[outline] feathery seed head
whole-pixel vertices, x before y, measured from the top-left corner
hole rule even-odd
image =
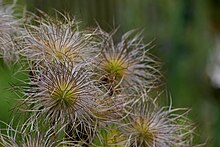
[[[139,137],[148,140],[146,141],[150,143],[148,144],[152,144],[153,140],[153,134],[151,129],[150,131],[150,127],[147,125],[149,125],[147,120],[145,119],[147,118],[138,117],[137,120],[134,121],[133,126],[138,133],[139,131]]]
[[[45,61],[44,64],[40,70],[34,71],[33,75],[29,84],[25,89],[27,89],[24,94],[28,97],[24,101],[24,103],[30,106],[30,111],[35,111],[37,116],[46,116],[46,120],[48,120],[53,123],[59,123],[63,124],[68,123],[75,123],[76,120],[81,121],[85,120],[89,122],[92,120],[91,117],[92,114],[91,109],[95,107],[98,104],[93,100],[101,94],[99,92],[95,87],[90,79],[91,73],[86,70],[85,67],[81,67],[80,65],[76,66],[72,63],[69,62],[64,64],[58,61],[56,63],[54,62]]]
[[[112,77],[109,77],[113,80],[114,79],[119,79],[119,80],[123,78],[126,74],[126,72],[128,65],[122,61],[119,60],[121,59],[111,59],[109,60],[104,62],[103,65],[102,64],[104,70],[108,73],[110,74],[108,75]]]
[[[133,105],[133,110],[131,110],[122,122],[121,126],[119,130],[128,137],[124,141],[127,146],[136,146],[134,147],[143,146],[150,147],[154,146],[158,147],[179,146],[186,146],[192,144],[189,142],[192,132],[190,130],[192,127],[189,120],[184,117],[184,114],[180,115],[174,113],[180,109],[174,109],[162,107],[160,110],[154,103],[149,100],[147,103],[138,103]]]
[[[94,64],[95,68],[95,72],[97,75],[97,79],[109,90],[113,93],[121,90],[119,89],[132,85],[137,85],[141,84],[146,86],[147,88],[151,88],[157,86],[160,81],[159,63],[157,63],[153,57],[149,54],[147,49],[148,45],[143,44],[141,34],[134,35],[134,31],[130,31],[123,36],[121,42],[115,44],[112,37],[113,34],[109,34],[104,32],[100,29],[100,33],[97,33],[102,41],[100,45],[99,43],[99,48],[101,48],[101,52],[97,58],[95,58],[95,62]]]
[[[28,128],[28,126],[25,126],[26,124],[19,126],[21,125],[17,125],[16,128],[14,128],[10,125],[4,123],[7,127],[8,128],[0,129],[0,146],[5,147],[49,147],[68,146],[74,146],[75,142],[64,140],[66,139],[61,139],[58,137],[60,132],[60,130],[54,132],[54,130],[50,128],[49,130],[44,130],[46,131],[39,130],[39,128],[30,129],[26,130],[25,128]]]
[[[51,92],[51,96],[53,99],[58,101],[61,100],[66,101],[64,102],[68,103],[68,101],[74,101],[77,97],[76,92],[77,92],[75,83],[74,80],[72,84],[72,82],[70,83],[65,82],[67,83],[64,82],[66,81],[61,81],[60,83],[58,82],[57,84]]]
[[[17,55],[19,54],[18,49],[18,45],[15,43],[18,42],[19,34],[21,34],[22,30],[21,26],[20,28],[21,23],[20,20],[16,19],[13,15],[13,6],[2,5],[4,6],[0,6],[0,46],[0,58],[3,58],[5,62],[6,63],[10,64],[11,63],[17,61],[19,56]]]
[[[84,31],[80,31],[79,28],[78,22],[69,18],[69,17],[62,14],[64,21],[59,20],[61,19],[54,19],[44,14],[45,16],[41,18],[37,17],[37,21],[38,25],[27,25],[26,30],[27,34],[25,38],[26,42],[26,46],[23,50],[23,53],[29,58],[34,60],[38,60],[49,59],[52,61],[56,59],[61,61],[63,60],[78,63],[89,59],[88,57],[92,49],[88,47],[89,41],[92,35],[93,34],[87,33]]]

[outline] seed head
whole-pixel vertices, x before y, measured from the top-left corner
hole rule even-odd
[[[152,147],[158,147],[181,146],[187,146],[191,145],[192,127],[189,120],[184,117],[184,114],[180,115],[174,112],[182,109],[174,109],[163,107],[159,108],[149,100],[149,102],[140,104],[140,103],[133,105],[133,109],[129,112],[127,117],[123,120],[121,126],[119,130],[125,135],[126,135],[126,139],[123,141],[127,144],[124,146],[133,146],[137,147],[141,146]]]
[[[14,129],[9,123],[9,125],[4,123],[6,126],[7,127],[3,129],[2,127],[0,130],[0,146],[9,147],[49,147],[68,146],[73,146],[77,143],[69,141],[68,141],[62,138],[61,140],[59,137],[60,130],[56,131],[55,131],[51,128],[48,130],[39,130],[39,128],[29,129],[28,130],[24,129],[28,126],[25,126],[26,124],[20,126],[19,123]]]
[[[56,63],[54,62],[44,61],[45,64],[39,70],[33,71],[33,75],[30,80],[27,87],[20,87],[25,90],[24,95],[26,95],[25,101],[23,102],[29,106],[30,111],[35,112],[34,117],[38,118],[44,116],[46,120],[52,123],[59,123],[63,124],[87,122],[85,123],[89,123],[92,119],[92,109],[98,104],[93,100],[100,95],[98,90],[95,87],[90,79],[91,73],[86,70],[85,67],[81,67],[80,65],[76,66],[72,63],[69,62],[64,64],[58,61]]]
[[[88,46],[90,38],[91,38],[92,34],[88,33],[79,30],[79,26],[77,21],[69,17],[62,14],[64,21],[58,18],[51,18],[46,14],[42,12],[44,16],[42,17],[36,17],[36,21],[37,25],[33,25],[31,24],[27,25],[26,30],[27,34],[25,38],[26,42],[26,47],[22,51],[27,57],[33,60],[38,60],[42,61],[44,59],[48,59],[52,61],[56,59],[61,60],[70,61],[76,63],[82,62],[88,60],[88,56],[91,51],[92,53],[92,47]]]
[[[5,62],[5,63],[10,64],[17,61],[19,56],[19,52],[18,50],[19,46],[17,43],[19,39],[19,34],[21,34],[22,30],[22,29],[20,26],[21,20],[16,19],[13,15],[13,6],[2,5],[4,6],[0,6],[0,46],[0,58],[3,58]]]
[[[134,35],[135,31],[131,31],[125,34],[120,42],[116,44],[113,40],[112,35],[114,34],[109,34],[100,30],[100,38],[102,41],[100,46],[101,52],[95,60],[95,73],[96,71],[98,81],[102,84],[112,93],[117,93],[121,88],[125,88],[129,86],[142,84],[149,88],[157,86],[160,80],[159,63],[156,62],[152,56],[148,53],[148,49],[146,49],[147,45],[143,44],[141,34]]]

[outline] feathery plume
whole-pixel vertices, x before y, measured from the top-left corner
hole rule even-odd
[[[24,100],[24,104],[28,105],[30,110],[27,110],[35,113],[34,118],[38,118],[41,116],[45,116],[44,119],[54,123],[64,124],[69,123],[83,123],[81,122],[87,123],[91,122],[92,118],[92,109],[98,104],[93,100],[99,96],[100,96],[100,91],[93,85],[93,81],[90,80],[91,73],[86,70],[85,67],[79,65],[75,67],[74,63],[70,62],[64,64],[58,61],[54,62],[45,61],[44,66],[40,66],[39,69],[34,70],[29,82],[24,86],[19,87],[24,90],[23,96],[25,96]]]
[[[13,15],[14,9],[13,11],[13,6],[7,5],[0,5],[0,45],[0,58],[3,58],[5,62],[5,63],[10,64],[14,62],[18,61],[19,55],[19,47],[18,42],[20,41],[19,39],[19,35],[20,35],[22,31],[21,24],[21,18],[20,20],[16,19]]]
[[[6,128],[1,128],[0,131],[0,146],[9,147],[50,147],[69,146],[74,146],[78,144],[77,142],[70,141],[62,139],[59,139],[59,136],[60,130],[58,130],[55,132],[50,128],[49,130],[45,129],[44,131],[42,130],[38,130],[41,128],[37,127],[33,128],[35,129],[29,129],[28,131],[25,129],[23,128],[27,128],[26,124],[24,124],[20,126],[19,123],[14,129],[11,124],[2,123],[6,125]]]
[[[91,39],[92,33],[86,33],[86,31],[80,31],[78,23],[75,19],[71,19],[71,18],[60,13],[64,20],[63,21],[57,18],[52,18],[42,12],[43,17],[36,17],[36,21],[37,25],[28,24],[26,27],[26,31],[27,35],[25,37],[25,48],[21,52],[30,59],[37,61],[41,61],[45,59],[48,59],[52,61],[55,59],[69,61],[76,63],[88,61],[88,56],[93,52],[91,46],[88,46],[89,42]]]
[[[129,111],[127,116],[121,123],[119,129],[122,134],[126,135],[126,139],[124,140],[125,146],[132,146],[137,147],[141,146],[152,147],[159,147],[180,146],[184,147],[191,145],[193,131],[191,121],[185,117],[185,113],[179,114],[176,112],[183,109],[173,109],[170,107],[164,107],[160,108],[154,103],[149,99],[144,103],[137,103],[133,105],[133,110]],[[141,99],[146,99],[145,97]]]
[[[109,34],[105,32],[100,29],[98,35],[102,41],[99,45],[101,52],[97,58],[95,58],[94,67],[95,67],[94,72],[98,75],[95,77],[101,84],[105,85],[111,96],[114,93],[116,93],[122,89],[133,85],[137,85],[141,84],[147,86],[145,87],[150,88],[158,86],[160,79],[159,65],[148,52],[148,49],[145,48],[149,46],[149,44],[143,44],[143,40],[141,36],[141,33],[134,35],[135,31],[131,31],[123,35],[121,41],[116,45],[112,38],[113,34]]]

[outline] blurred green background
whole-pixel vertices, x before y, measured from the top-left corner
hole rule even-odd
[[[189,115],[190,119],[194,121],[197,128],[196,135],[196,142],[199,143],[207,142],[208,146],[213,146],[220,147],[220,88],[214,85],[216,79],[212,80],[211,68],[215,65],[211,61],[220,42],[220,0],[17,0],[18,4],[30,11],[37,13],[37,8],[49,13],[53,13],[55,9],[62,12],[67,12],[81,20],[83,25],[92,27],[96,25],[96,21],[107,31],[111,30],[116,27],[120,26],[118,36],[134,28],[143,29],[146,43],[153,40],[156,45],[152,51],[159,57],[164,64],[169,89],[171,92],[174,107],[186,107],[192,109]],[[11,112],[9,111],[15,103],[14,99],[10,100],[14,95],[6,90],[14,80],[13,72],[9,69],[1,61],[0,72],[0,120],[9,121]],[[9,4],[13,0],[4,0]],[[216,75],[220,75],[220,72]]]

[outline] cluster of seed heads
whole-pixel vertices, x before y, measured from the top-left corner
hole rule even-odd
[[[191,121],[186,118],[187,110],[181,109],[173,109],[171,105],[165,106],[161,105],[157,102],[158,96],[153,96],[152,91],[158,90],[162,82],[162,75],[160,71],[161,65],[154,56],[149,53],[150,44],[144,44],[142,34],[135,30],[130,31],[124,34],[117,43],[114,39],[114,35],[116,31],[106,32],[99,26],[95,29],[80,28],[80,23],[68,16],[57,12],[57,17],[53,18],[42,12],[40,16],[32,16],[31,22],[25,22],[12,16],[14,10],[2,7],[0,11],[0,54],[5,62],[16,62],[22,66],[22,72],[28,75],[27,79],[20,80],[18,84],[14,86],[16,94],[18,95],[22,105],[19,110],[24,114],[25,120],[17,125],[13,129],[13,124],[5,124],[6,128],[1,128],[0,139],[0,146],[9,147],[44,147],[67,146],[95,146],[109,147],[113,146],[124,147],[181,147],[192,146],[193,128]]]

